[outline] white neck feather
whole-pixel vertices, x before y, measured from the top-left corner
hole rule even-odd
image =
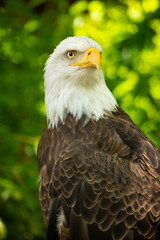
[[[84,114],[86,117],[86,124],[89,119],[97,120],[103,117],[106,111],[112,111],[116,110],[117,103],[115,99],[110,91],[106,86],[102,70],[99,72],[91,69],[89,74],[84,71],[88,71],[88,68],[83,70],[79,70],[79,75],[73,79],[71,76],[65,75],[62,77],[55,74],[54,76],[47,70],[44,76],[45,78],[45,99],[47,118],[50,129],[57,125],[59,121],[64,122],[66,118],[68,113],[71,113],[78,121]]]

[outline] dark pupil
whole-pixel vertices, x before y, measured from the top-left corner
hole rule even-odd
[[[70,51],[69,56],[72,57],[73,55],[72,51],[71,53]]]

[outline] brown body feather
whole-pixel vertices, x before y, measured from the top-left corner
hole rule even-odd
[[[139,129],[122,109],[118,108],[116,112],[108,114],[106,118],[105,117],[97,121],[89,121],[84,127],[85,118],[81,118],[77,123],[72,115],[68,115],[64,124],[60,124],[52,129],[45,129],[39,143],[38,150],[39,181],[40,199],[44,217],[49,229],[48,239],[58,239],[57,224],[57,216],[62,210],[65,217],[65,227],[69,229],[68,239],[82,239],[86,240],[103,239],[115,240],[134,239],[149,239],[156,240],[160,239],[160,172],[159,168],[160,162],[160,152],[153,142],[148,139]],[[51,235],[50,231],[53,231]]]

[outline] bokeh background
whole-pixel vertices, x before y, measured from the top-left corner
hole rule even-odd
[[[0,0],[0,7],[0,129],[0,239],[37,240],[45,239],[45,226],[40,207],[38,193],[38,172],[36,160],[36,151],[39,138],[46,124],[46,118],[44,102],[43,79],[43,68],[48,56],[57,44],[66,37],[75,35],[79,36],[84,35],[93,38],[103,47],[102,60],[102,66],[108,87],[110,88],[120,105],[132,118],[139,127],[160,147],[160,9],[159,0],[111,0],[105,1],[33,0]]]

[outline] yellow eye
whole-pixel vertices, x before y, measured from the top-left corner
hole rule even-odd
[[[75,57],[76,51],[75,50],[71,50],[67,52],[66,53],[66,57],[69,59],[73,59]]]

